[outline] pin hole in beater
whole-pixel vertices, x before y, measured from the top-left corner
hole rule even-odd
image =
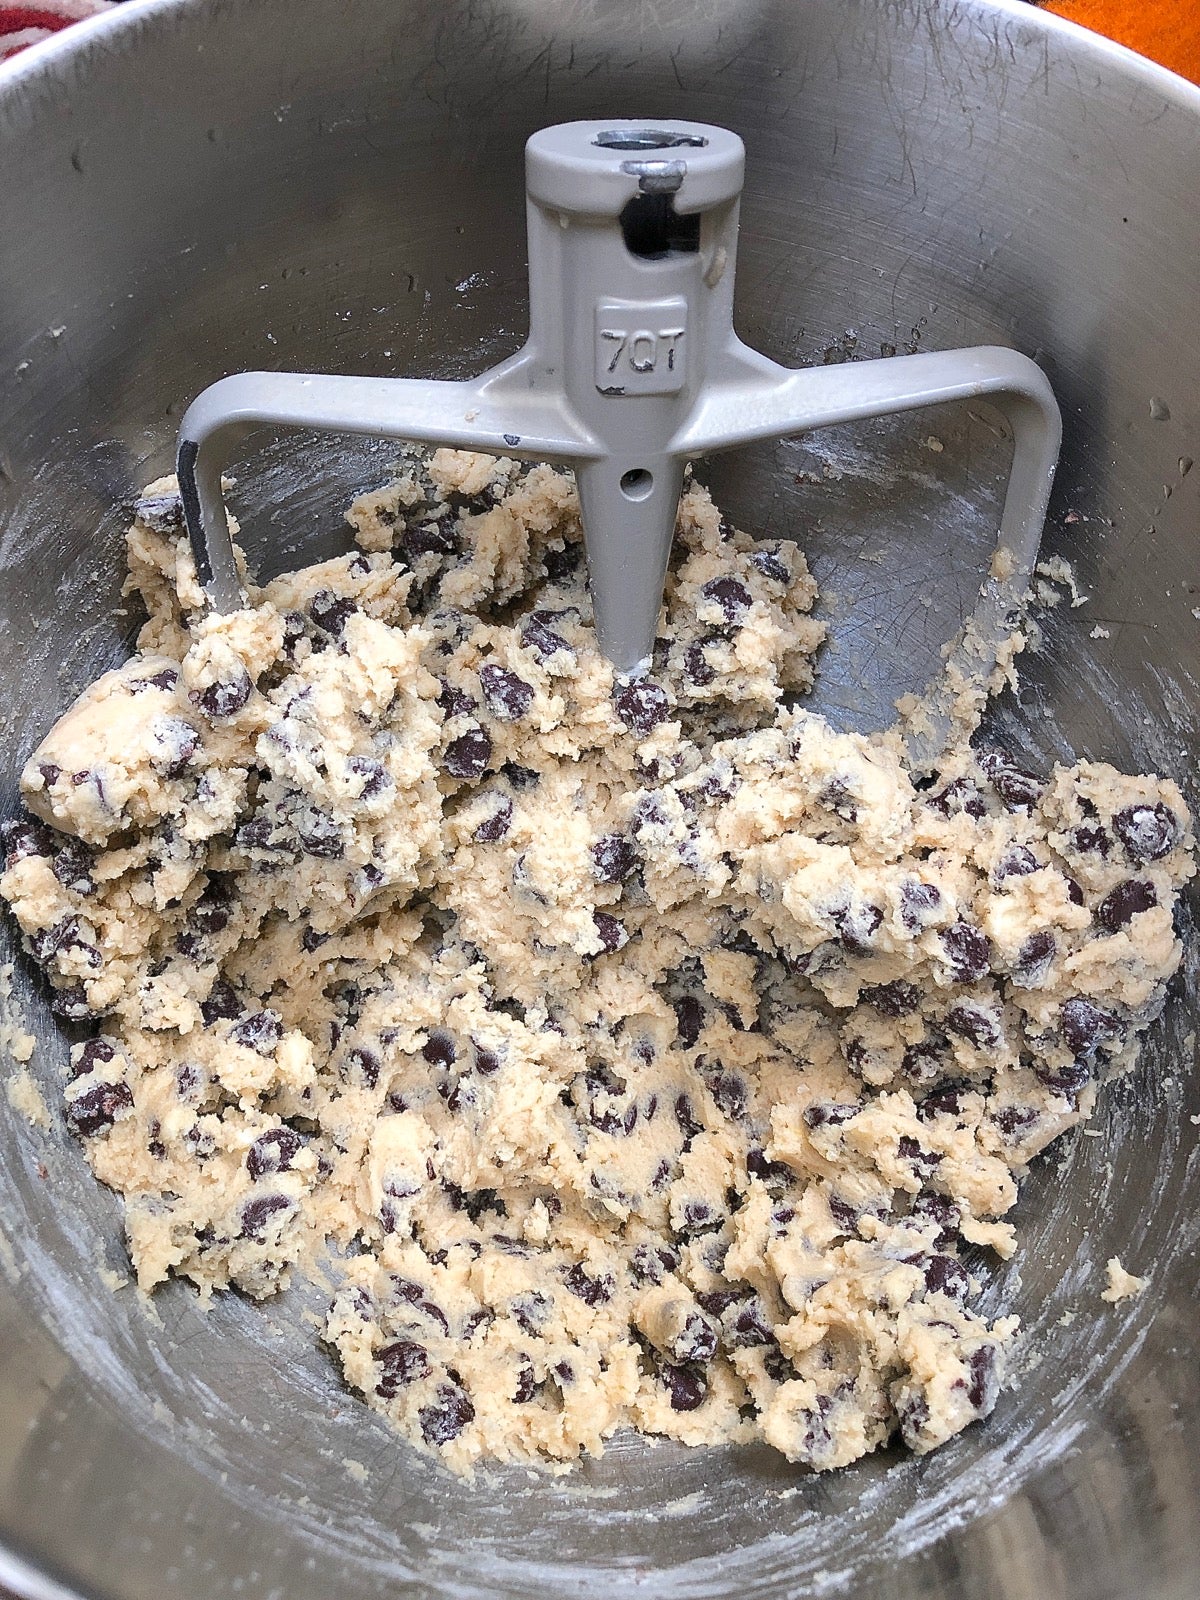
[[[620,479],[620,489],[627,499],[640,502],[649,496],[653,488],[653,475],[647,468],[634,468],[623,473]]]
[[[648,260],[661,260],[673,253],[696,253],[700,244],[700,214],[677,215],[671,194],[639,193],[627,202],[620,214],[619,220],[626,248],[636,257]]]

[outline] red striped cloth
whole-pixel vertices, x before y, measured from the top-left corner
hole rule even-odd
[[[26,47],[73,23],[111,9],[116,0],[33,0],[27,4],[11,4],[0,0],[0,63]]]

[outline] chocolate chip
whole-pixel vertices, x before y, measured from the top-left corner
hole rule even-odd
[[[936,1115],[960,1116],[964,1094],[969,1092],[969,1085],[961,1081],[956,1081],[936,1087],[923,1099],[917,1108],[917,1114],[923,1122]]]
[[[490,796],[493,806],[491,813],[478,824],[473,835],[474,841],[487,843],[498,842],[509,833],[513,812],[512,802],[502,795]]]
[[[888,983],[867,988],[861,991],[861,998],[884,1016],[895,1018],[912,1013],[919,1007],[921,996],[916,986],[903,980],[898,979]]]
[[[705,1013],[702,1003],[695,996],[685,995],[672,1002],[676,1017],[679,1043],[686,1049],[694,1047],[698,1040],[704,1024]]]
[[[759,573],[777,583],[788,584],[791,574],[778,553],[779,546],[760,546],[750,553],[750,563]]]
[[[566,1274],[564,1281],[568,1290],[592,1308],[611,1300],[615,1285],[610,1275],[602,1273],[592,1276],[587,1273],[581,1263],[575,1263]]]
[[[920,930],[929,916],[936,912],[942,901],[942,896],[936,886],[915,880],[907,880],[900,888],[900,914],[903,925],[912,933]]]
[[[946,1016],[945,1022],[948,1029],[981,1049],[994,1049],[1000,1045],[1002,1038],[1000,1022],[995,1013],[971,1002],[959,1002],[952,1007]]]
[[[856,902],[836,909],[832,912],[832,920],[838,932],[840,942],[845,950],[852,955],[865,956],[871,952],[873,941],[873,936],[883,922],[883,912],[878,906],[864,902]]]
[[[616,697],[615,710],[628,729],[639,739],[646,739],[669,715],[669,702],[665,691],[657,684],[647,679],[642,679],[627,685]]]
[[[728,626],[739,627],[744,623],[745,614],[753,603],[749,589],[736,578],[726,576],[713,579],[704,584],[701,592],[705,600],[716,604],[720,609]]]
[[[479,677],[486,705],[490,712],[501,721],[516,722],[528,713],[534,698],[534,688],[515,673],[495,663],[488,662],[479,668]]]
[[[688,1200],[683,1205],[683,1221],[686,1230],[703,1230],[713,1226],[720,1220],[708,1202],[701,1200]]]
[[[678,1412],[689,1412],[699,1408],[707,1396],[708,1384],[704,1373],[691,1367],[662,1363],[661,1376],[669,1391],[671,1409]]]
[[[917,1449],[922,1442],[921,1434],[929,1418],[929,1406],[927,1400],[920,1394],[906,1395],[900,1402],[896,1411],[903,1441],[910,1449]]]
[[[1044,783],[1035,775],[1017,766],[1009,757],[997,750],[983,750],[977,757],[979,765],[1009,810],[1031,810],[1039,801],[1044,791]]]
[[[897,1143],[897,1155],[912,1166],[918,1177],[925,1179],[931,1176],[943,1159],[941,1154],[927,1150],[913,1136],[901,1135]]]
[[[224,881],[214,876],[208,881],[202,894],[187,914],[188,925],[197,933],[206,938],[220,933],[228,926],[230,915],[228,907],[230,892]]]
[[[57,881],[71,892],[87,897],[95,892],[96,885],[92,876],[92,869],[94,862],[93,853],[81,840],[69,839],[62,846],[54,857],[52,870]]]
[[[961,1222],[961,1211],[946,1195],[924,1189],[912,1202],[909,1215],[918,1222],[930,1221],[936,1224],[940,1230],[936,1243],[943,1248],[952,1242]]]
[[[1039,1114],[1036,1108],[1026,1105],[1009,1105],[991,1113],[991,1121],[1008,1140],[1019,1142],[1039,1120]]]
[[[365,800],[371,798],[393,784],[390,773],[380,761],[366,756],[356,755],[347,760],[346,767],[348,771],[363,780],[358,797]]]
[[[475,726],[449,743],[445,753],[444,763],[446,771],[453,777],[461,779],[476,779],[485,772],[492,756],[492,741],[486,731],[479,727]]]
[[[330,814],[311,806],[305,808],[296,823],[297,836],[305,853],[321,859],[337,860],[343,858],[345,846],[340,825]]]
[[[514,1297],[509,1306],[510,1313],[521,1329],[531,1337],[539,1337],[544,1330],[551,1307],[551,1301],[539,1291],[533,1290]]]
[[[207,998],[200,1002],[201,1017],[206,1026],[211,1026],[219,1020],[234,1020],[242,1014],[244,1006],[229,983],[224,978],[218,978],[214,983]]]
[[[235,677],[227,681],[218,681],[191,696],[192,700],[210,720],[218,721],[233,717],[248,703],[253,689],[253,682],[243,667]]]
[[[959,921],[941,933],[940,937],[947,965],[954,981],[965,984],[977,981],[988,972],[990,964],[990,943],[981,930],[963,921]]]
[[[603,947],[603,953],[615,953],[624,947],[629,941],[629,934],[622,924],[614,917],[608,913],[600,910],[593,910],[592,916],[594,927]]]
[[[551,582],[560,582],[578,569],[583,555],[583,548],[581,542],[575,541],[559,547],[550,547],[545,550],[542,558],[546,573]]]
[[[968,1272],[957,1258],[943,1254],[937,1254],[930,1258],[924,1268],[925,1285],[927,1293],[940,1293],[946,1295],[960,1305],[965,1305],[970,1292],[970,1281]]]
[[[64,952],[77,951],[83,953],[92,968],[99,968],[102,963],[100,951],[85,934],[84,925],[78,915],[72,914],[62,918],[50,928],[44,929],[31,937],[31,948],[34,958],[45,967],[49,966],[57,956]]]
[[[0,827],[0,842],[4,847],[6,868],[10,869],[20,860],[34,856],[50,857],[53,849],[52,835],[49,829],[31,819],[20,818],[7,820]]]
[[[340,637],[349,619],[358,609],[354,600],[346,596],[340,596],[329,590],[321,590],[314,595],[309,604],[308,611],[314,623],[331,637]]]
[[[948,1042],[943,1035],[935,1032],[927,1035],[924,1039],[906,1047],[901,1058],[901,1071],[917,1085],[933,1082],[939,1075],[947,1050]]]
[[[418,1413],[418,1421],[421,1426],[421,1436],[428,1445],[449,1445],[451,1438],[458,1438],[467,1423],[475,1421],[475,1409],[465,1388],[455,1382],[437,1385],[437,1397],[431,1405],[422,1406]]]
[[[987,810],[977,785],[969,778],[961,777],[950,781],[939,793],[927,797],[926,804],[946,817],[961,814],[965,814],[975,819],[982,818]]]
[[[511,762],[505,762],[500,771],[514,790],[522,792],[527,791],[537,786],[540,781],[540,774],[534,769]]]
[[[1020,844],[1013,844],[1006,850],[997,863],[992,874],[994,884],[998,887],[1009,877],[1028,875],[1038,870],[1041,864],[1033,852],[1027,846]]]
[[[815,1409],[801,1409],[797,1414],[797,1422],[803,1421],[805,1430],[801,1451],[801,1459],[813,1464],[818,1457],[827,1453],[832,1448],[832,1437],[826,1417],[833,1406],[833,1399],[827,1395],[818,1395]]]
[[[170,692],[178,686],[180,675],[178,669],[169,667],[142,678],[129,680],[128,685],[130,692],[136,694],[155,689]]]
[[[834,812],[841,820],[852,823],[858,820],[858,801],[846,780],[834,777],[823,786],[817,796],[818,803],[825,808]]]
[[[377,1087],[382,1067],[382,1060],[375,1051],[365,1046],[355,1046],[346,1052],[344,1074],[348,1081],[371,1090]]]
[[[428,554],[442,556],[455,553],[457,547],[456,530],[456,518],[449,507],[436,518],[405,526],[399,542],[410,558]]]
[[[1022,987],[1036,987],[1043,979],[1054,957],[1057,947],[1055,937],[1047,931],[1042,930],[1029,935],[1019,948],[1012,969],[1012,976]]]
[[[521,1367],[518,1372],[517,1385],[513,1398],[514,1403],[521,1404],[527,1403],[535,1398],[538,1390],[538,1386],[533,1368],[527,1364]]]
[[[426,1348],[411,1340],[400,1339],[382,1347],[376,1352],[375,1359],[380,1369],[380,1376],[375,1393],[386,1399],[394,1398],[401,1388],[426,1377],[431,1369]]]
[[[1121,1037],[1122,1030],[1119,1021],[1112,1013],[1101,1008],[1085,997],[1075,996],[1064,1002],[1061,1013],[1061,1026],[1066,1043],[1078,1060],[1089,1055],[1102,1043],[1112,1041]]]
[[[494,1075],[501,1067],[501,1057],[498,1052],[472,1041],[473,1046],[475,1070],[484,1076]]]
[[[972,1406],[983,1416],[994,1407],[999,1392],[998,1361],[996,1347],[992,1345],[983,1345],[972,1353],[968,1359],[968,1398]]]
[[[612,833],[601,836],[591,847],[592,873],[598,882],[612,884],[623,882],[635,869],[637,862],[637,852],[631,840],[624,835]]]
[[[1158,897],[1153,883],[1146,880],[1128,879],[1114,887],[1102,900],[1096,908],[1096,920],[1104,930],[1112,935],[1126,926],[1134,916],[1158,905]]]
[[[714,1290],[696,1292],[697,1303],[712,1316],[721,1318],[729,1308],[750,1298],[752,1292],[747,1288],[727,1288]]]
[[[250,1147],[246,1157],[246,1166],[251,1178],[256,1181],[265,1176],[291,1170],[295,1158],[301,1149],[304,1141],[298,1133],[286,1126],[269,1131],[259,1136]]]
[[[54,1014],[71,1021],[83,1021],[92,1014],[85,988],[80,981],[54,988],[49,998],[50,1009]]]
[[[863,1109],[861,1103],[813,1102],[804,1109],[803,1119],[810,1130],[814,1130],[826,1126],[839,1126],[849,1121]]]
[[[533,612],[523,623],[521,633],[522,644],[534,652],[541,661],[547,661],[560,652],[573,656],[574,652],[566,640],[548,625],[560,613],[548,612]]]
[[[714,1358],[718,1347],[718,1337],[714,1326],[699,1312],[687,1312],[683,1326],[671,1342],[669,1352],[674,1361],[681,1363],[692,1362],[706,1364]]]
[[[265,1242],[268,1230],[272,1225],[272,1217],[282,1221],[283,1214],[293,1211],[293,1203],[289,1197],[281,1194],[273,1194],[252,1198],[242,1206],[240,1216],[241,1221],[240,1236],[258,1243]]]
[[[707,686],[715,680],[716,671],[709,663],[704,653],[705,640],[689,644],[684,655],[684,673],[691,682],[698,686]]]
[[[472,696],[453,685],[443,678],[437,703],[444,713],[447,719],[468,713],[476,708],[478,701]]]
[[[708,1088],[717,1107],[724,1116],[733,1120],[740,1120],[746,1116],[749,1097],[746,1083],[739,1075],[723,1071],[708,1079]]]
[[[254,850],[271,851],[279,849],[273,825],[268,817],[261,815],[255,815],[238,825],[234,838],[235,845],[240,849],[246,851]]]
[[[231,1041],[265,1056],[273,1054],[282,1037],[282,1023],[277,1014],[269,1010],[261,1010],[248,1014],[236,1023],[230,1033]]]
[[[1111,838],[1107,831],[1099,824],[1084,824],[1072,828],[1067,835],[1069,849],[1076,854],[1097,854],[1104,858],[1108,857],[1111,847]]]
[[[786,1163],[769,1160],[762,1149],[752,1147],[747,1151],[746,1166],[748,1175],[768,1185],[777,1185],[790,1182],[793,1175]]]
[[[769,1346],[776,1342],[765,1307],[757,1296],[743,1297],[744,1303],[739,1302],[735,1314],[729,1319],[728,1340],[733,1348],[745,1348]]]
[[[74,1080],[91,1072],[97,1064],[107,1063],[115,1059],[116,1051],[113,1045],[105,1038],[97,1036],[76,1047],[73,1052],[70,1070],[70,1079]]]
[[[1085,1060],[1078,1059],[1073,1061],[1055,1064],[1039,1059],[1033,1059],[1027,1063],[1039,1081],[1055,1093],[1074,1099],[1090,1081],[1091,1074]]]
[[[83,1137],[92,1137],[110,1127],[118,1120],[133,1110],[134,1105],[133,1096],[127,1084],[120,1082],[113,1083],[101,1082],[78,1096],[67,1100],[65,1113],[68,1129]]]
[[[661,1282],[665,1273],[674,1272],[680,1264],[678,1255],[668,1247],[642,1244],[636,1247],[630,1259],[630,1269],[636,1281],[657,1284]]]
[[[676,1120],[688,1143],[703,1131],[703,1123],[696,1118],[690,1097],[684,1092],[677,1096],[674,1106]]]
[[[1142,803],[1125,808],[1113,816],[1113,827],[1132,860],[1139,864],[1160,859],[1169,853],[1179,836],[1179,823],[1175,813],[1162,803],[1148,804]]]

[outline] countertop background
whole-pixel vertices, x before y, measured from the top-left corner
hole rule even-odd
[[[1048,0],[1047,9],[1103,34],[1193,81],[1200,84],[1200,0]],[[0,0],[0,63],[52,33],[110,9],[123,0],[32,0],[17,5]]]

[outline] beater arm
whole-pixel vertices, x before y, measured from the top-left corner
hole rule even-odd
[[[743,443],[953,400],[991,399],[1009,415],[1015,449],[996,553],[974,614],[947,652],[975,677],[986,678],[997,659],[1035,563],[1061,436],[1061,418],[1048,381],[1033,361],[1005,348],[987,347],[791,371],[744,346],[733,331],[733,288],[744,149],[736,134],[710,125],[676,122],[569,123],[534,133],[526,148],[531,333],[520,353],[471,382],[252,373],[224,379],[201,394],[183,419],[177,470],[198,571],[213,604],[223,610],[243,605],[220,488],[220,466],[238,437],[258,425],[295,426],[413,440],[570,464],[577,479],[598,641],[620,674],[633,675],[650,663],[686,461],[693,456]]]

